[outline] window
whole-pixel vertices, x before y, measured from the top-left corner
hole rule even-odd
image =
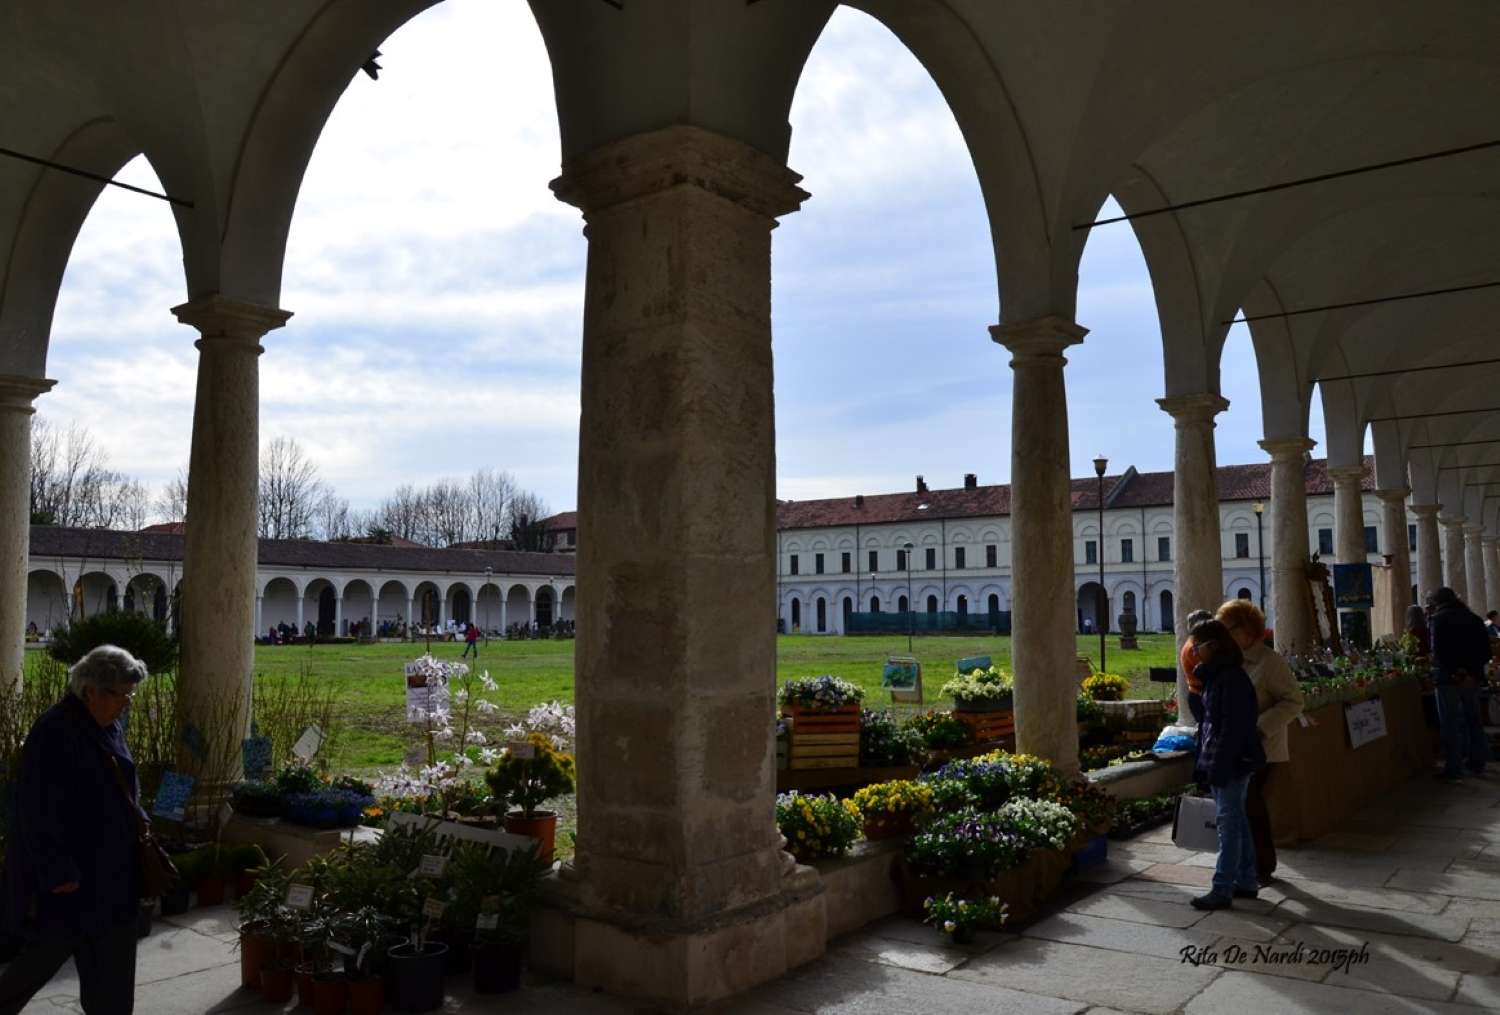
[[[1235,546],[1234,553],[1235,558],[1240,559],[1245,559],[1249,557],[1249,542],[1248,533],[1234,533],[1234,542]]]
[[[957,599],[957,612],[960,618],[966,618],[968,614],[968,600],[966,596],[960,595]]]
[[[966,565],[966,549],[963,547],[957,547],[955,550],[955,569],[964,569]]]
[[[896,550],[896,570],[903,571],[907,569],[907,554],[905,550]]]
[[[937,569],[936,552],[936,548],[927,548],[925,552],[925,566],[928,571]]]
[[[815,556],[815,574],[824,574],[825,565],[824,553],[817,553]]]
[[[1098,563],[1098,556],[1097,543],[1093,540],[1085,540],[1085,564],[1094,564]]]
[[[820,596],[816,601],[816,631],[819,633],[826,633],[827,627],[827,620],[826,601]]]
[[[880,601],[878,596],[872,596],[871,603],[870,612],[875,613],[881,612],[880,607]]]
[[[791,554],[789,561],[789,573],[792,575],[799,575],[799,558],[797,554]]]
[[[847,574],[851,572],[852,564],[852,554],[849,552],[843,552],[841,555],[841,572]]]
[[[879,571],[878,562],[878,550],[870,550],[868,554],[869,571],[873,573]]]
[[[1121,540],[1121,560],[1124,564],[1133,562],[1133,539],[1127,538]]]
[[[796,599],[791,600],[791,625],[794,633],[800,628],[801,619],[800,602]]]
[[[1377,530],[1375,526],[1364,526],[1364,538],[1365,550],[1367,554],[1379,554],[1379,550],[1377,534]]]
[[[997,548],[993,543],[985,546],[986,567],[993,568],[997,566]]]
[[[909,604],[907,597],[903,595],[898,598],[898,612],[903,613],[908,612]]]
[[[1171,561],[1171,539],[1167,536],[1162,536],[1157,538],[1158,550],[1158,561]]]
[[[1407,531],[1408,539],[1408,548],[1409,552],[1415,552],[1417,548],[1417,526],[1414,524],[1410,524]]]
[[[938,611],[938,598],[934,595],[928,595],[926,603],[926,609],[928,614],[936,614]]]
[[[1329,528],[1321,528],[1317,530],[1318,548],[1319,555],[1332,555],[1334,551],[1333,548],[1333,530]]]

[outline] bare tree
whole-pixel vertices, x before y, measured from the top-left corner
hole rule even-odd
[[[30,504],[31,519],[37,523],[90,528],[142,528],[149,513],[149,493],[142,484],[108,467],[106,457],[87,430],[75,424],[63,435],[43,419],[35,419],[32,426]]]
[[[352,537],[356,531],[363,531],[356,527],[348,499],[337,496],[332,490],[325,490],[317,503],[314,514],[314,533],[316,538],[326,541],[346,540]]]
[[[469,539],[472,526],[472,500],[469,487],[455,480],[443,479],[433,483],[426,492],[427,509],[429,521],[429,542],[438,546],[449,546]]]
[[[545,549],[545,529],[544,520],[551,514],[550,510],[540,496],[530,491],[518,491],[511,497],[510,520],[510,537],[515,550],[541,551]]]
[[[421,541],[426,536],[425,527],[426,507],[423,496],[410,484],[402,484],[390,496],[384,499],[376,510],[372,526],[389,533],[392,537],[413,541]]]
[[[508,512],[517,486],[510,473],[482,468],[475,472],[469,481],[469,491],[472,505],[474,538],[481,540],[497,541],[506,536]]]
[[[183,466],[177,474],[163,489],[155,504],[155,512],[160,521],[167,522],[185,522],[187,510],[187,492],[188,484],[187,469]]]
[[[326,489],[318,476],[316,466],[308,459],[294,438],[278,437],[268,444],[261,455],[258,506],[259,534],[262,538],[285,539],[307,538],[313,526],[314,512]]]

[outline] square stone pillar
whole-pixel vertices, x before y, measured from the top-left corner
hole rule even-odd
[[[1063,349],[1082,340],[1087,329],[1058,316],[990,328],[993,340],[1010,350],[1013,373],[1011,507],[1012,543],[1012,660],[1015,678],[1014,702],[1017,750],[1042,757],[1069,773],[1078,772],[1078,759],[1073,517]]]
[[[23,674],[29,562],[31,429],[35,398],[51,389],[56,381],[0,374],[0,589],[5,590],[0,596],[0,690],[18,686]]]
[[[1410,511],[1417,519],[1417,578],[1419,601],[1425,603],[1426,597],[1443,585],[1441,539],[1438,518],[1441,508],[1438,504],[1411,504]]]
[[[1316,443],[1304,437],[1262,440],[1259,445],[1271,456],[1272,598],[1275,621],[1274,631],[1276,650],[1284,655],[1308,651],[1316,646],[1318,640],[1307,573],[1309,550],[1305,471],[1307,454]]]
[[[567,893],[576,919],[571,973],[580,983],[677,1007],[705,1003],[778,976],[823,951],[822,901],[816,875],[791,863],[774,822],[775,630],[765,606],[775,589],[775,460],[770,315],[771,229],[806,198],[793,173],[778,161],[739,142],[695,127],[677,126],[623,139],[568,163],[553,187],[559,198],[584,210],[589,244],[584,320],[578,495],[579,529],[588,533],[577,552],[578,841]]]
[[[212,295],[172,308],[179,321],[199,330],[199,359],[190,455],[180,616],[179,715],[185,731],[192,725],[208,743],[208,761],[185,747],[181,753],[181,766],[203,779],[232,780],[238,773],[237,763],[218,771],[222,760],[239,757],[225,746],[232,736],[236,745],[249,725],[249,693],[253,674],[257,553],[258,445],[258,358],[262,351],[259,339],[292,316],[287,312]]]
[[[1174,419],[1175,433],[1173,522],[1176,546],[1173,553],[1174,603],[1174,629],[1179,652],[1188,635],[1186,617],[1197,609],[1217,610],[1224,597],[1220,511],[1216,482],[1215,416],[1229,407],[1229,401],[1214,393],[1201,394],[1158,399],[1158,405]],[[1177,669],[1177,696],[1180,717],[1190,722],[1186,677],[1180,665]]]

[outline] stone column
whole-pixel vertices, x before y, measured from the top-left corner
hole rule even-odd
[[[31,427],[34,399],[52,388],[55,381],[0,374],[0,589],[5,590],[0,596],[0,691],[19,686],[23,671],[29,566]]]
[[[1482,542],[1485,528],[1480,524],[1465,525],[1466,576],[1467,585],[1465,594],[1471,608],[1482,617],[1487,611],[1488,593],[1486,583],[1486,558]]]
[[[1013,373],[1011,511],[1013,560],[1012,654],[1015,677],[1014,705],[1018,751],[1039,755],[1070,773],[1078,771],[1076,711],[1077,682],[1076,665],[1073,523],[1070,492],[1069,449],[1063,349],[1082,340],[1087,330],[1064,318],[1052,317],[991,328],[993,339],[1010,350]]]
[[[1440,517],[1439,521],[1443,528],[1443,557],[1444,583],[1462,598],[1468,598],[1466,555],[1464,528],[1466,521],[1463,517]]]
[[[1495,604],[1500,601],[1500,554],[1496,554],[1500,543],[1494,536],[1484,536],[1482,542],[1483,569],[1485,576],[1486,602],[1482,605],[1473,607],[1483,617],[1490,609],[1497,609]]]
[[[406,603],[406,610],[404,618],[404,622],[409,628],[413,621],[414,597],[408,597]]]
[[[1365,563],[1368,559],[1364,536],[1364,524],[1362,483],[1365,471],[1361,465],[1329,467],[1328,473],[1335,486],[1335,548],[1338,564]],[[1340,610],[1339,612],[1362,613],[1368,618],[1369,610]]]
[[[1411,563],[1405,500],[1411,491],[1403,489],[1379,490],[1375,492],[1382,504],[1382,525],[1386,540],[1391,572],[1391,596],[1388,604],[1386,619],[1392,631],[1399,635],[1405,631],[1406,608],[1411,604]]]
[[[1262,440],[1259,445],[1271,456],[1272,599],[1275,621],[1275,642],[1277,650],[1284,655],[1311,650],[1317,643],[1317,630],[1306,572],[1309,550],[1305,476],[1306,455],[1316,443],[1304,437]]]
[[[297,637],[302,637],[305,621],[305,592],[299,590],[296,601],[296,610],[297,616],[296,620],[297,632]]]
[[[255,625],[253,629],[254,634],[257,638],[264,632],[263,619],[263,597],[258,594],[255,598]]]
[[[1424,602],[1427,596],[1442,586],[1441,540],[1438,519],[1440,504],[1411,504],[1410,511],[1417,519],[1417,582],[1420,601]]]
[[[500,597],[500,630],[503,636],[508,627],[507,614],[506,593],[502,591]]]
[[[1176,549],[1173,555],[1174,599],[1174,628],[1179,649],[1187,637],[1186,616],[1197,609],[1215,610],[1223,600],[1222,541],[1216,479],[1215,416],[1228,408],[1229,402],[1218,394],[1204,394],[1158,399],[1158,405],[1174,419],[1175,428],[1174,485],[1173,520]],[[1185,675],[1178,666],[1177,685],[1178,715],[1191,721]]]
[[[258,423],[258,361],[261,337],[290,318],[287,312],[210,295],[172,309],[179,321],[199,330],[199,359],[191,443],[181,602],[179,712],[185,731],[194,726],[209,743],[209,758],[236,759],[222,772],[184,748],[180,763],[207,780],[234,779],[238,773],[238,741],[249,724],[249,696],[254,662],[252,633],[257,570]]]
[[[343,621],[343,597],[341,592],[335,596],[335,614],[333,635],[338,637],[343,635],[342,623]]]
[[[574,897],[573,973],[577,982],[682,1006],[695,1005],[775,976],[821,952],[822,898],[804,898],[818,883],[785,855],[773,818],[774,760],[768,729],[776,706],[775,630],[763,607],[775,586],[775,452],[770,317],[770,234],[778,216],[794,211],[806,195],[785,165],[742,143],[695,127],[673,126],[616,141],[567,163],[553,187],[560,199],[583,209],[589,246],[584,313],[578,491],[579,530],[576,664],[578,841],[569,884]]]

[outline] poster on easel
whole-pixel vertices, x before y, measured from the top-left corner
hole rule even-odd
[[[892,703],[922,704],[922,687],[921,664],[915,657],[892,656],[887,659],[882,671],[882,686],[890,691]]]

